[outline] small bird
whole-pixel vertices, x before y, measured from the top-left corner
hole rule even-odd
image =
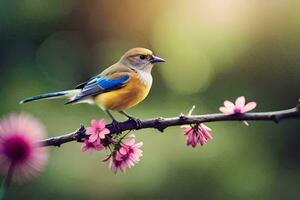
[[[118,123],[109,110],[117,111],[125,116],[130,120],[133,120],[138,126],[140,122],[138,119],[126,113],[125,110],[130,108],[136,105],[146,98],[152,86],[152,78],[151,71],[155,63],[164,62],[166,60],[153,55],[152,51],[144,48],[134,48],[129,50],[121,57],[119,61],[106,69],[103,72],[76,86],[75,89],[63,91],[47,93],[25,99],[19,102],[21,104],[37,100],[48,99],[66,98],[70,100],[66,104],[86,103],[98,105],[102,110],[106,112],[111,119],[114,126],[117,126]]]

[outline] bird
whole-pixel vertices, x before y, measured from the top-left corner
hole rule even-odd
[[[159,57],[155,56],[151,50],[144,48],[138,47],[128,50],[119,60],[119,61],[107,68],[99,74],[76,86],[74,89],[47,93],[27,98],[18,103],[21,104],[39,100],[65,98],[69,100],[65,104],[75,104],[82,103],[95,104],[108,114],[112,121],[112,124],[117,128],[118,122],[111,113],[111,111],[116,111],[128,118],[128,120],[133,120],[136,124],[137,128],[140,124],[140,120],[124,111],[133,107],[145,99],[149,93],[153,80],[151,72],[154,65],[161,62],[165,62],[165,60]]]

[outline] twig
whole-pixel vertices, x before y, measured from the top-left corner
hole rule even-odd
[[[129,130],[137,130],[142,129],[153,128],[158,130],[162,132],[168,127],[182,125],[200,123],[206,122],[227,121],[245,121],[243,120],[252,121],[273,121],[277,123],[285,119],[300,118],[300,101],[295,108],[284,110],[269,112],[259,112],[242,114],[226,115],[219,113],[214,114],[198,115],[192,115],[193,107],[188,116],[182,114],[178,117],[168,118],[164,118],[160,117],[152,119],[142,120],[139,129],[134,121],[130,120],[123,122],[118,123],[118,131],[112,124],[108,124],[106,127],[110,130],[110,134],[112,134]],[[76,131],[72,133],[43,140],[38,143],[42,146],[59,146],[67,142],[76,141],[80,142],[84,138],[86,137],[85,131],[86,131],[85,127],[81,125],[81,127]]]

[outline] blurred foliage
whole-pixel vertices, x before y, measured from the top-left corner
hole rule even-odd
[[[244,94],[248,99],[258,101],[258,111],[277,110],[294,106],[299,98],[300,80],[300,3],[295,1],[197,0],[136,1],[132,0],[116,1],[96,0],[92,1],[74,0],[25,0],[21,1],[1,0],[0,5],[0,66],[1,100],[0,111],[2,116],[11,112],[29,112],[42,120],[48,128],[49,136],[53,136],[74,131],[81,123],[87,125],[92,118],[107,118],[103,112],[96,107],[86,105],[64,106],[62,101],[45,101],[19,106],[17,102],[26,97],[45,92],[71,88],[77,84],[100,72],[119,58],[127,49],[138,46],[150,48],[158,55],[166,59],[167,63],[159,65],[153,70],[154,82],[150,95],[144,102],[128,112],[143,119],[158,116],[175,116],[190,109],[192,105],[196,105],[195,113],[208,113],[217,112],[224,99],[232,99]],[[162,134],[154,130],[144,130],[136,133],[138,141],[144,141],[144,156],[138,165],[124,174],[113,175],[101,161],[105,153],[94,154],[90,156],[80,152],[80,145],[75,143],[66,144],[61,148],[51,148],[51,157],[47,169],[34,181],[24,185],[12,187],[7,199],[179,199],[187,198],[216,199],[298,199],[299,193],[300,172],[299,123],[296,119],[275,125],[268,122],[251,122],[249,129],[236,122],[221,122],[208,124],[213,128],[214,140],[202,148],[192,149],[185,146],[182,130],[178,127],[168,129]]]

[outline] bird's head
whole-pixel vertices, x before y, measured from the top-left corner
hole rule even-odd
[[[151,70],[154,64],[157,63],[161,62],[165,62],[165,60],[156,56],[153,55],[152,51],[144,48],[134,48],[129,50],[121,57],[120,61],[122,64],[127,66],[136,70],[141,70],[149,72],[151,72]]]

